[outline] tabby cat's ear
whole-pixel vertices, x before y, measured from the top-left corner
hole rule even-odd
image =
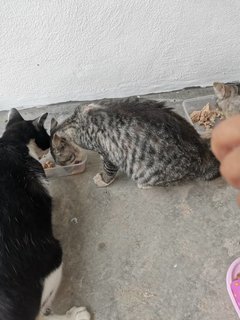
[[[217,97],[217,98],[222,99],[225,97],[225,87],[224,83],[216,82],[214,82],[213,85],[214,91]]]
[[[32,121],[32,123],[36,129],[39,129],[43,127],[45,122],[48,115],[48,113],[44,113],[44,114]]]
[[[24,120],[20,113],[14,108],[13,108],[9,111],[8,116],[8,124],[20,121],[23,121]]]
[[[52,118],[51,121],[50,132],[51,132],[57,127],[58,123],[55,118]]]
[[[62,138],[58,135],[55,133],[53,136],[52,140],[52,144],[56,147],[57,147],[61,144],[62,140]]]

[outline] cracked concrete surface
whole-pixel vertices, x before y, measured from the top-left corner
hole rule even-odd
[[[99,171],[100,163],[99,156],[89,151],[88,156],[87,170],[81,175],[50,180],[54,202],[53,221],[56,235],[61,241],[64,252],[64,278],[53,309],[61,314],[74,305],[87,305],[95,320],[208,320],[237,319],[226,290],[225,279],[227,269],[232,261],[240,255],[240,227],[239,210],[235,201],[236,192],[220,178],[210,182],[192,182],[182,185],[166,188],[158,187],[146,190],[139,190],[134,183],[121,174],[111,186],[104,188],[97,188],[94,184],[92,178]],[[183,99],[212,94],[212,88],[193,88],[175,92],[149,95],[148,98],[166,100],[182,115],[182,103]],[[66,116],[72,112],[77,103],[65,103],[61,104],[23,110],[22,114],[30,119],[47,110],[51,115]],[[0,126],[2,130],[6,117],[6,112],[0,112]]]

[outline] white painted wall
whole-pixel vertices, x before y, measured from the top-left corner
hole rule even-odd
[[[240,78],[239,62],[240,58],[240,0],[204,0],[200,1],[186,0],[36,0],[14,0],[8,1],[0,0],[0,110],[15,106],[30,106],[72,100],[80,100],[124,96],[170,90],[197,85],[209,85],[214,80],[236,80]]]

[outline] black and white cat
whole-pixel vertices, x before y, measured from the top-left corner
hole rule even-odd
[[[25,121],[16,109],[12,109],[9,114],[9,118],[5,131],[0,139],[0,260],[0,320],[27,320],[44,319],[55,320],[60,319],[83,320],[89,320],[90,316],[85,308],[73,308],[62,316],[52,315],[44,317],[44,314],[49,310],[61,280],[62,270],[62,252],[60,244],[53,236],[51,219],[52,201],[47,186],[43,169],[38,160],[48,151],[50,144],[50,138],[43,126],[48,113],[32,121]]]

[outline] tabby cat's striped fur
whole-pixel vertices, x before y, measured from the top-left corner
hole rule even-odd
[[[100,102],[77,107],[73,115],[59,125],[53,121],[51,132],[52,141],[51,150],[56,161],[62,164],[74,162],[75,158],[74,151],[75,145],[90,150],[94,150],[100,154],[104,163],[104,170],[93,178],[98,186],[105,186],[111,183],[114,179],[118,170],[123,171],[137,183],[139,187],[146,187],[156,185],[165,186],[180,180],[200,178],[207,180],[213,179],[219,176],[219,163],[209,149],[208,144],[202,139],[191,125],[183,118],[168,108],[161,102],[135,99],[124,99],[104,100]]]
[[[223,84],[225,83],[214,82],[213,85],[214,90],[217,100],[217,102],[216,100],[218,106],[222,111],[225,117],[228,118],[232,117],[232,116],[240,114],[240,83],[229,83]]]

